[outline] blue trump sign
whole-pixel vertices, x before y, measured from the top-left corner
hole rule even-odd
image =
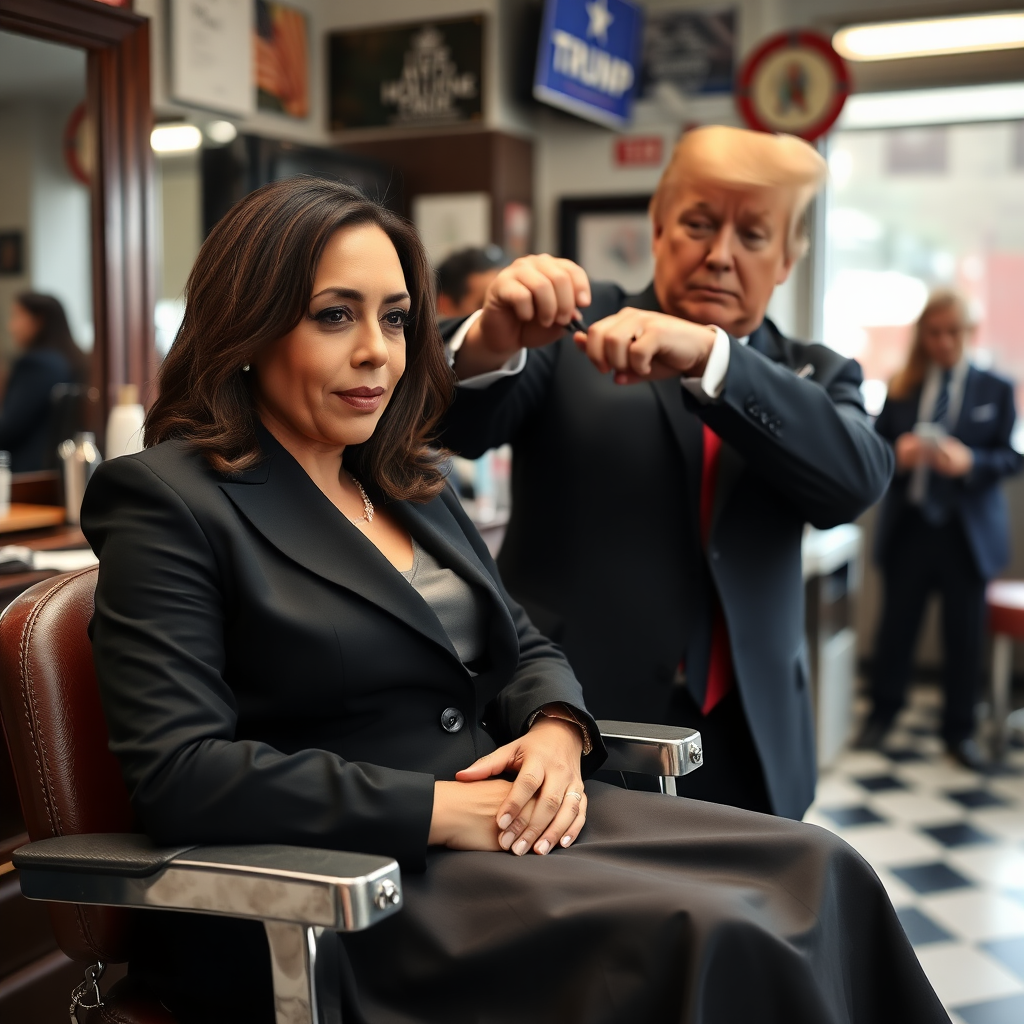
[[[643,30],[642,12],[638,6],[625,0],[547,0],[539,44],[537,66],[533,91],[536,99],[613,128],[619,128],[629,123],[633,98],[639,77]]]

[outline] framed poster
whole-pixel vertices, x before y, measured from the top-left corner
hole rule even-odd
[[[731,9],[718,11],[654,11],[647,14],[644,35],[643,65],[640,92],[644,98],[656,98],[665,88],[681,95],[728,93],[732,91],[735,71],[736,12]]]
[[[630,123],[634,95],[639,77],[643,38],[643,9],[628,0],[546,0],[538,47],[533,93],[536,99],[585,119],[613,128],[620,128]]]
[[[254,37],[256,101],[257,109],[281,113],[300,119],[308,117],[310,105],[308,45],[309,35],[308,15],[303,11],[275,0],[255,0],[255,14]]]
[[[440,20],[396,27],[331,33],[329,37],[330,125],[333,130],[420,125],[429,126],[481,120],[483,115],[483,15],[448,20]]]
[[[648,212],[650,195],[595,197],[563,199],[560,204],[560,255],[581,265],[593,281],[614,281],[631,294],[642,291],[652,281],[654,264],[651,250],[652,228]]]
[[[256,110],[253,69],[253,0],[170,0],[171,40],[171,90],[174,100],[238,115],[250,114]]]

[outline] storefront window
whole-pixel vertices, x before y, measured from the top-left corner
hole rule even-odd
[[[1017,381],[1019,410],[1024,404],[1024,187],[1024,121],[999,122],[835,131],[829,141],[830,189],[828,194],[823,325],[825,343],[862,362],[866,378],[865,397],[873,413],[881,409],[886,383],[906,359],[914,323],[932,288],[954,287],[964,292],[977,325],[972,359]]]

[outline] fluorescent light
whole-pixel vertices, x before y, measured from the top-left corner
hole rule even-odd
[[[836,129],[865,129],[1014,120],[1024,119],[1024,84],[1018,83],[997,84],[877,93],[863,93],[850,96],[836,125]]]
[[[228,121],[222,120],[210,122],[206,127],[205,132],[208,138],[213,142],[219,144],[227,144],[233,141],[237,137],[238,131],[234,124]]]
[[[202,143],[202,135],[197,127],[187,124],[159,126],[151,131],[151,148],[158,153],[174,153],[191,151],[199,148]]]
[[[843,58],[854,61],[873,61],[933,55],[974,52],[1024,47],[1024,13],[1003,13],[961,17],[854,25],[838,30],[833,37],[833,45]]]

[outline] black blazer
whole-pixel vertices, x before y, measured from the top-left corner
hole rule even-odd
[[[1010,561],[1010,528],[1007,502],[1000,485],[1001,480],[1020,471],[1023,459],[1010,445],[1015,419],[1013,385],[996,374],[971,366],[966,376],[960,411],[952,434],[970,448],[974,457],[973,467],[965,477],[951,481],[952,512],[962,523],[980,575],[987,580],[996,576]],[[911,478],[911,473],[897,473],[880,510],[875,546],[876,559],[883,566],[887,560],[897,524],[908,506],[907,491]],[[921,387],[904,400],[888,399],[876,423],[877,432],[891,442],[914,428],[921,394]]]
[[[739,688],[776,813],[800,818],[812,800],[816,775],[812,715],[807,687],[801,545],[805,521],[824,528],[849,521],[881,496],[892,473],[893,453],[873,430],[862,403],[860,366],[825,347],[790,341],[766,320],[743,347],[733,339],[726,387],[718,402],[701,406],[675,379],[624,387],[597,372],[568,336],[529,355],[523,373],[482,390],[459,389],[443,433],[444,444],[471,458],[507,441],[514,445],[512,517],[498,563],[506,584],[541,630],[558,640],[583,684],[589,709],[598,717],[651,721],[666,720],[677,663],[706,664],[710,632],[711,578],[723,602]],[[703,420],[723,438],[710,540],[705,557],[698,530]],[[631,297],[616,286],[598,284],[585,318],[591,323],[626,306],[658,310],[653,288]],[[812,366],[806,377],[792,372]]]
[[[75,382],[76,375],[68,360],[59,352],[42,349],[30,349],[20,356],[13,364],[0,414],[0,450],[10,451],[12,472],[36,471],[52,466],[56,459],[56,452],[47,449],[51,443],[51,392],[57,384]]]
[[[92,633],[96,669],[111,740],[143,829],[160,843],[285,843],[388,854],[414,869],[424,865],[435,779],[448,780],[478,757],[524,732],[531,712],[555,700],[583,709],[580,686],[559,650],[536,630],[506,593],[483,543],[450,490],[426,504],[392,503],[393,514],[424,547],[489,597],[490,619],[487,652],[475,677],[464,667],[430,607],[368,539],[335,508],[284,448],[260,427],[263,463],[231,479],[215,473],[201,456],[174,441],[103,463],[87,488],[81,526],[100,559]],[[441,715],[448,707],[463,712],[466,724],[454,734],[442,728]],[[595,750],[584,762],[590,772],[605,756],[591,719]]]

